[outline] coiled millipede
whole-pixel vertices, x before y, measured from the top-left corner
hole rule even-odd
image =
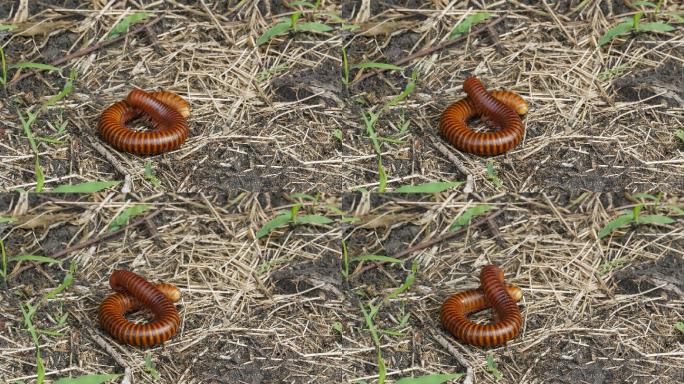
[[[186,101],[176,94],[169,92],[156,92],[148,93],[139,89],[135,89],[130,92],[125,101],[120,101],[107,108],[101,115],[98,127],[100,134],[106,142],[118,150],[138,154],[158,154],[176,149],[185,141],[189,133],[186,117],[190,115],[190,106]],[[126,122],[143,114],[147,115],[152,121],[155,128],[151,131],[134,131],[126,126]]]
[[[503,91],[488,92],[476,77],[469,77],[464,81],[463,88],[468,96],[450,105],[442,114],[440,120],[440,130],[444,137],[459,150],[480,155],[496,155],[504,153],[516,147],[523,138],[525,130],[519,115],[524,115],[528,109],[528,105],[523,98],[513,92]],[[483,115],[502,129],[495,132],[475,132],[467,126],[467,121],[479,115]]]
[[[124,270],[117,270],[112,273],[109,280],[111,288],[117,292],[106,298],[100,305],[98,316],[101,326],[114,338],[122,343],[139,346],[151,346],[165,342],[175,334],[180,324],[180,317],[173,303],[180,299],[180,290],[175,286],[168,284],[161,284],[153,285],[135,273]],[[137,324],[125,319],[124,314],[142,308],[148,308],[156,318],[151,322],[144,324]]]
[[[512,285],[504,285],[504,274],[496,265],[488,265],[482,268],[480,276],[481,285],[479,289],[466,291],[453,295],[444,302],[441,308],[440,317],[441,323],[453,336],[466,343],[479,346],[491,346],[503,344],[517,336],[522,326],[522,318],[516,302],[522,298],[522,289]],[[473,322],[466,317],[470,314],[482,310],[492,306],[495,322],[488,324],[480,324]]]

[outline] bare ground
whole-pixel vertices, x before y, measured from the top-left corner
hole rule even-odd
[[[465,372],[469,365],[478,383],[681,383],[684,377],[684,337],[673,325],[684,318],[684,230],[675,207],[684,208],[683,198],[664,194],[657,203],[647,199],[641,215],[662,214],[680,220],[670,225],[629,225],[600,240],[596,234],[610,221],[639,203],[628,194],[502,195],[485,198],[475,194],[391,195],[364,194],[322,195],[314,202],[303,196],[240,194],[212,197],[172,195],[145,198],[100,193],[82,196],[9,194],[0,196],[0,217],[13,217],[17,220],[0,224],[0,235],[8,256],[27,254],[48,256],[105,233],[119,212],[134,204],[150,204],[157,216],[114,237],[68,253],[55,265],[10,261],[6,282],[0,292],[0,382],[36,381],[36,350],[19,308],[27,303],[39,306],[32,320],[37,329],[59,331],[37,335],[48,379],[98,373],[121,373],[128,367],[136,383],[154,382],[143,361],[149,355],[164,383],[287,383],[378,382],[377,352],[361,310],[371,304],[380,305],[373,322],[381,332],[378,340],[388,372],[387,382],[413,375]],[[180,287],[184,296],[178,305],[183,327],[165,346],[148,349],[124,346],[111,339],[96,323],[97,305],[111,292],[106,279],[116,268],[128,268],[156,282],[168,282]],[[488,263],[500,264],[509,282],[519,285],[525,293],[520,306],[524,319],[523,333],[504,347],[486,349],[460,344],[442,330],[438,320],[439,306],[451,293],[476,287],[479,268]],[[489,224],[477,225],[477,216],[464,234],[402,256],[401,252],[426,240],[440,237],[465,210],[483,202],[496,207],[486,214],[499,213]],[[281,227],[257,240],[255,235],[267,221],[301,203],[297,216],[324,215],[333,221],[325,225],[298,224]],[[375,267],[367,262],[350,261],[348,280],[344,278],[342,238],[350,257],[370,254],[402,257],[402,263]],[[77,263],[72,285],[41,304],[40,299],[64,279],[71,263]],[[416,272],[406,291],[382,302],[410,276],[413,261]],[[498,381],[487,371],[486,357],[491,355],[504,378]],[[463,363],[436,340],[444,336]]]
[[[674,135],[682,126],[684,37],[672,13],[681,12],[682,6],[667,0],[659,11],[648,8],[641,22],[668,22],[678,28],[673,32],[627,34],[600,48],[596,43],[606,30],[642,9],[618,2],[568,1],[551,4],[519,1],[501,2],[487,8],[476,2],[373,1],[323,2],[317,11],[302,6],[300,22],[325,22],[334,28],[327,33],[286,33],[256,48],[255,41],[269,28],[296,11],[284,3],[247,0],[243,2],[157,2],[145,7],[132,2],[82,1],[25,2],[11,1],[0,4],[0,23],[19,25],[19,29],[0,31],[0,43],[10,64],[27,61],[46,63],[103,40],[120,19],[138,10],[164,17],[147,32],[131,35],[119,42],[67,62],[60,73],[43,72],[0,90],[0,190],[36,188],[35,158],[17,114],[39,106],[62,89],[70,67],[78,71],[73,90],[65,100],[41,112],[31,131],[39,138],[54,136],[61,122],[68,123],[58,142],[37,141],[47,190],[59,184],[131,178],[134,190],[141,192],[324,191],[333,192],[354,191],[362,187],[377,191],[379,178],[376,152],[363,123],[364,112],[378,111],[406,86],[414,69],[417,73],[416,87],[408,98],[381,115],[374,129],[382,138],[380,147],[389,189],[409,183],[462,180],[472,174],[474,191],[679,191],[683,190],[684,143]],[[524,120],[527,130],[524,142],[510,153],[488,159],[447,148],[439,151],[440,136],[437,128],[440,112],[463,95],[461,85],[467,74],[476,74],[492,89],[507,89],[520,93],[532,106]],[[118,152],[107,146],[98,150],[97,117],[110,104],[125,97],[132,87],[172,90],[187,98],[193,106],[190,137],[180,149],[161,156],[143,157]],[[366,61],[393,62],[444,41],[461,18],[481,9],[505,18],[488,32],[472,33],[464,41],[410,61],[402,71],[387,72],[344,86],[341,51],[345,47],[351,65]],[[489,161],[504,184],[497,188],[485,171]],[[157,187],[144,175],[147,163],[161,183]],[[350,81],[370,73],[351,68]],[[361,28],[344,29],[353,23]]]

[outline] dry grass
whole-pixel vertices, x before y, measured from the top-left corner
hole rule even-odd
[[[322,34],[300,33],[280,36],[260,47],[253,46],[256,39],[282,18],[295,11],[280,4],[249,0],[241,3],[204,1],[185,6],[178,0],[144,7],[128,2],[75,1],[64,7],[31,2],[24,15],[8,4],[0,7],[2,23],[19,20],[46,26],[43,34],[20,36],[15,32],[0,31],[0,41],[10,63],[22,61],[47,62],[102,40],[119,20],[139,9],[164,16],[149,34],[142,33],[68,62],[78,72],[75,89],[66,100],[41,115],[32,130],[40,137],[52,135],[61,110],[69,124],[60,144],[38,143],[48,189],[58,184],[130,178],[136,191],[210,192],[239,190],[324,191],[336,192],[378,188],[379,177],[375,150],[362,122],[363,111],[378,110],[405,87],[412,69],[418,72],[417,87],[410,97],[381,117],[375,128],[380,136],[401,138],[401,142],[380,142],[390,189],[404,184],[473,178],[475,191],[490,192],[498,189],[487,176],[486,165],[491,160],[507,190],[526,191],[559,190],[622,191],[681,190],[684,155],[674,131],[682,128],[682,66],[684,39],[678,31],[660,34],[646,33],[622,37],[599,49],[595,41],[609,28],[638,9],[596,1],[576,1],[530,6],[518,1],[502,2],[485,9],[505,18],[493,31],[470,36],[464,42],[410,62],[403,73],[385,73],[345,87],[342,83],[341,49],[345,46],[352,64],[365,61],[392,62],[443,41],[457,22],[475,10],[484,9],[479,3],[391,1],[323,2],[316,14],[306,8],[300,20],[326,22],[336,29]],[[531,104],[524,143],[508,154],[490,159],[451,151],[439,151],[438,114],[451,102],[463,96],[460,84],[468,73],[479,75],[491,89],[505,88],[521,93]],[[192,103],[191,136],[179,150],[164,156],[138,157],[95,146],[98,115],[109,104],[124,97],[132,87],[174,90]],[[35,188],[34,158],[16,113],[38,105],[61,89],[67,69],[61,74],[39,74],[3,91],[7,97],[0,102],[3,141],[0,145],[0,183],[3,190]],[[682,11],[676,2],[666,1],[660,15],[649,10],[642,21],[676,21],[662,13]],[[362,27],[353,31],[344,30],[321,12],[332,12]],[[162,186],[156,187],[143,176],[146,163],[150,163]],[[398,131],[404,121],[411,123],[405,135]],[[334,135],[335,129],[343,133],[341,142]]]
[[[73,285],[40,307],[33,321],[38,329],[52,329],[61,313],[69,314],[58,335],[40,335],[40,347],[49,379],[93,373],[123,373],[127,366],[136,382],[153,382],[144,369],[144,356],[150,355],[164,383],[248,383],[377,382],[376,353],[359,306],[379,302],[405,281],[416,261],[415,280],[405,292],[381,306],[373,321],[379,329],[401,331],[401,335],[381,334],[380,342],[390,382],[405,376],[466,371],[464,365],[435,339],[443,334],[481,382],[496,382],[486,370],[485,356],[492,355],[504,377],[499,383],[681,383],[684,345],[674,323],[684,320],[683,267],[684,232],[681,225],[642,225],[619,230],[599,241],[596,234],[606,223],[637,204],[628,195],[586,195],[577,196],[505,195],[483,198],[477,195],[442,194],[413,196],[353,194],[321,197],[317,203],[280,196],[247,194],[206,198],[202,196],[160,196],[124,199],[115,193],[82,196],[4,195],[0,201],[0,216],[15,216],[16,222],[0,224],[0,232],[9,256],[25,254],[49,255],[107,232],[109,224],[124,208],[145,202],[161,213],[152,219],[153,225],[130,228],[124,234],[68,254],[60,264],[50,266],[11,262],[7,283],[0,292],[0,382],[13,382],[19,378],[35,383],[35,348],[21,318],[20,303],[34,303],[62,280],[71,262],[78,263]],[[115,268],[129,268],[151,279],[176,284],[184,294],[178,306],[184,325],[165,346],[147,350],[119,345],[101,330],[96,321],[97,304],[111,292],[106,279]],[[439,304],[455,291],[477,287],[476,275],[484,263],[498,263],[505,271],[507,280],[524,288],[522,307],[525,324],[522,334],[504,347],[488,350],[459,344],[443,332],[438,322]],[[349,281],[343,278],[342,238],[351,257],[365,254],[394,255],[421,241],[439,236],[468,208],[479,203],[492,204],[499,213],[490,226],[469,227],[466,234],[407,255],[403,264],[368,269],[368,263],[351,262]],[[255,234],[267,221],[297,204],[304,204],[297,215],[324,214],[335,221],[325,226],[301,225],[282,227],[255,241]],[[649,204],[642,213],[676,215],[666,204],[684,207],[683,199],[665,195],[657,207]],[[408,313],[408,321],[399,327],[400,319]]]

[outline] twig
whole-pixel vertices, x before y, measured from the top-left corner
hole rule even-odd
[[[73,53],[62,57],[51,62],[50,65],[55,66],[76,58],[90,53],[104,47],[118,42],[123,40],[130,35],[133,35],[145,30],[163,19],[163,14],[151,21],[115,38],[102,41]],[[7,84],[11,85],[36,74],[42,70],[34,70],[30,72],[15,78]]]
[[[435,46],[427,48],[413,54],[407,56],[391,64],[398,66],[409,62],[417,58],[431,54],[460,42],[464,40],[469,36],[478,34],[490,28],[504,20],[504,16],[497,19],[481,27],[476,29],[471,33],[462,35],[454,39],[449,39]],[[385,71],[387,69],[378,69],[372,72],[355,79],[351,82],[351,86],[355,84]]]
[[[466,376],[462,384],[474,384],[475,381],[474,374],[472,367],[459,351],[445,338],[441,335],[433,332],[432,336],[440,345],[448,351],[451,355],[457,359],[460,364],[466,368]]]
[[[474,179],[470,171],[465,166],[462,161],[455,156],[447,147],[437,140],[432,139],[432,142],[434,146],[456,166],[458,170],[466,176],[466,184],[463,191],[465,193],[470,193],[474,191]]]
[[[132,223],[126,225],[113,232],[107,233],[90,240],[88,240],[67,248],[52,255],[51,257],[56,259],[64,256],[69,253],[79,249],[87,247],[91,245],[96,244],[103,241],[120,234],[124,232],[130,228],[134,227],[146,222],[148,220],[150,220],[162,212],[162,210],[157,210],[152,213]]]
[[[91,331],[90,334],[93,340],[101,347],[115,360],[117,364],[124,368],[124,378],[122,379],[121,384],[132,384],[132,370],[130,366],[116,350],[108,343],[103,338]]]
[[[401,259],[419,250],[430,247],[441,242],[448,240],[465,232],[469,228],[477,227],[484,224],[503,213],[503,209],[496,212],[480,220],[474,222],[466,226],[454,231],[450,231],[433,239],[426,240],[412,247],[410,247],[394,255],[393,258]],[[355,271],[349,278],[353,278],[358,275],[371,269],[377,268],[385,262],[375,262]]]

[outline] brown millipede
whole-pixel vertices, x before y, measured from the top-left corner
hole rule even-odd
[[[522,318],[516,303],[522,298],[522,290],[514,285],[504,285],[503,273],[496,265],[488,265],[482,268],[480,276],[481,285],[479,289],[461,292],[452,296],[445,301],[441,307],[440,318],[442,324],[450,333],[460,340],[466,343],[479,346],[491,346],[503,344],[517,336],[522,325]],[[492,306],[495,319],[495,323],[487,324],[478,324],[471,321],[467,318],[468,314],[479,311]]]
[[[186,118],[190,113],[189,104],[179,96],[170,92],[156,92],[148,93],[139,89],[135,89],[130,92],[125,101],[117,102],[105,110],[101,115],[98,128],[103,139],[115,148],[122,151],[139,154],[158,154],[176,149],[184,142],[189,133]],[[154,131],[134,131],[126,126],[126,122],[143,113],[150,117],[154,124]]]
[[[464,82],[463,87],[468,96],[450,105],[442,114],[440,120],[440,130],[447,140],[458,149],[467,152],[483,155],[497,155],[508,151],[517,146],[524,135],[524,127],[519,115],[524,115],[528,109],[527,103],[518,95],[512,92],[504,91],[498,91],[488,92],[476,77],[469,77]],[[503,129],[496,132],[476,132],[467,127],[467,120],[482,114]]]
[[[163,343],[175,334],[180,324],[180,317],[173,303],[181,298],[179,288],[169,284],[161,284],[153,285],[135,273],[124,270],[117,270],[112,273],[109,280],[111,288],[118,292],[106,298],[100,305],[98,316],[101,326],[114,338],[122,343],[139,346],[149,346]],[[147,308],[152,312],[155,318],[152,322],[141,324],[132,323],[125,318],[123,314],[141,308]]]

